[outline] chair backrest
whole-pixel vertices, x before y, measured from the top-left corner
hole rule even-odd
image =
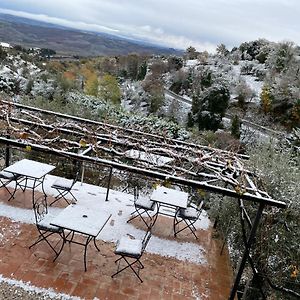
[[[152,235],[151,230],[151,229],[147,231],[142,241],[142,253],[143,253]]]
[[[46,198],[44,197],[40,197],[39,199],[35,200],[33,204],[33,208],[35,215],[36,224],[38,224],[45,216],[48,212],[48,208]]]

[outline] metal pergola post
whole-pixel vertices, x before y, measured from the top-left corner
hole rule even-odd
[[[230,295],[228,299],[230,300],[234,300],[236,295],[241,278],[243,272],[248,258],[249,256],[251,247],[254,241],[254,240],[259,223],[261,219],[262,213],[265,206],[265,204],[264,203],[260,203],[252,228],[249,235],[247,243],[246,248],[241,259],[235,279],[234,283],[232,287]]]
[[[5,165],[7,168],[10,164],[10,146],[8,145],[6,145],[5,150]],[[10,138],[9,135],[5,136],[9,139]]]
[[[108,201],[108,197],[109,193],[111,180],[113,168],[111,166],[110,169],[109,175],[107,188],[106,197],[105,201]]]

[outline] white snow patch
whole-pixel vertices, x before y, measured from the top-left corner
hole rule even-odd
[[[71,299],[74,300],[79,300],[82,299],[76,296],[70,296],[66,294],[62,293],[57,293],[52,289],[39,288],[32,285],[28,282],[19,281],[14,279],[5,278],[0,273],[0,282],[3,282],[13,286],[15,286],[23,289],[31,294],[35,294],[38,293],[53,299],[58,298],[65,300]]]

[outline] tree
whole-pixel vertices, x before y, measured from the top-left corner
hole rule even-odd
[[[296,103],[294,105],[291,112],[291,127],[300,127],[300,99],[298,99]]]
[[[222,117],[224,117],[226,109],[227,109],[230,97],[230,94],[228,88],[224,86],[219,84],[215,84],[205,90],[201,98],[200,109],[198,115],[198,122],[199,130],[205,129],[214,131],[221,127]]]
[[[201,101],[200,94],[198,93],[196,94],[194,94],[192,98],[192,104],[191,111],[192,115],[194,115],[198,114],[198,113],[201,108]]]
[[[156,113],[162,105],[164,100],[164,96],[163,95],[159,89],[155,90],[153,90],[150,97],[150,105],[149,112],[152,113]]]
[[[0,46],[0,60],[4,60],[7,56],[7,52]]]
[[[187,128],[190,128],[194,126],[194,120],[192,112],[188,112],[187,121],[187,125],[186,123]]]
[[[237,86],[236,87],[236,92],[237,96],[238,104],[242,109],[246,109],[246,103],[255,95],[254,93],[246,82],[243,78],[239,78],[239,82]]]
[[[229,51],[223,43],[221,43],[221,44],[217,46],[216,51],[219,56],[224,57],[228,56],[229,52]]]
[[[241,126],[241,122],[238,116],[236,115],[232,118],[231,127],[231,135],[236,138],[239,139],[240,137],[241,131],[240,133]]]
[[[159,58],[154,60],[149,67],[151,72],[154,77],[159,77],[164,73],[167,71],[167,65],[163,60]]]
[[[174,70],[177,71],[182,68],[183,65],[183,61],[181,57],[174,56],[170,56],[168,59],[168,71],[170,72]]]
[[[144,80],[145,77],[147,73],[147,62],[145,61],[140,65],[137,77],[137,80]]]
[[[100,98],[104,99],[106,102],[110,101],[114,104],[120,104],[121,94],[116,77],[115,77],[111,75],[107,74],[100,78],[99,85],[99,90],[98,94]]]
[[[86,78],[85,85],[85,90],[86,94],[94,96],[97,96],[98,94],[98,90],[99,84],[97,74],[93,72],[89,72],[91,73],[88,73]]]
[[[299,199],[300,189],[300,178],[299,155],[295,154],[291,149],[283,148],[270,144],[262,144],[258,145],[254,145],[246,152],[251,156],[246,166],[249,171],[255,172],[260,183],[272,198],[284,201],[288,204],[286,209],[277,209],[273,208],[265,209],[254,244],[251,251],[251,255],[255,268],[262,274],[261,283],[267,278],[279,289],[270,289],[269,284],[264,286],[265,291],[269,299],[299,299],[297,297],[285,292],[283,288],[290,291],[295,292],[299,295],[300,291],[299,281],[300,277],[300,251],[299,247],[300,241],[300,236],[299,232],[300,220],[299,216],[300,210],[300,203]],[[236,262],[244,248],[240,220],[237,216],[240,212],[235,200],[223,197],[212,196],[209,213],[212,218],[218,216],[218,226],[224,233],[228,227],[229,219],[231,229],[227,237],[227,241],[230,246],[231,260]],[[244,205],[251,219],[254,219],[257,208],[257,204],[246,203],[245,200]],[[251,284],[251,270],[249,267],[244,274]],[[261,299],[247,294],[244,299]]]
[[[269,113],[271,109],[272,98],[271,97],[271,93],[270,89],[268,85],[264,85],[261,92],[260,97],[261,99],[261,103],[262,109],[265,114]]]
[[[25,94],[30,94],[34,85],[34,80],[31,78],[30,78],[27,83],[25,89]]]
[[[286,69],[292,64],[297,63],[295,62],[296,58],[295,59],[296,50],[295,45],[291,42],[282,42],[284,43],[279,43],[274,45],[273,49],[270,52],[266,61],[266,63],[269,67],[270,69],[275,71],[275,72],[279,73]]]
[[[194,46],[190,46],[186,49],[185,54],[187,58],[188,59],[192,60],[197,58],[198,53],[199,54],[196,49],[197,48],[192,47]]]
[[[135,80],[137,80],[138,72],[138,65],[139,67],[138,60],[139,60],[138,55],[134,54],[130,54],[132,55],[128,55],[127,62],[127,75],[130,79]]]
[[[56,51],[52,49],[46,48],[42,48],[40,51],[40,56],[50,58],[50,56],[52,56],[56,54]]]

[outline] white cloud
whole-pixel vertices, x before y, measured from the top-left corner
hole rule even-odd
[[[45,22],[57,24],[63,26],[75,28],[77,29],[81,29],[95,31],[101,31],[113,33],[117,33],[118,31],[117,29],[109,28],[109,27],[97,24],[86,23],[81,21],[72,21],[55,17],[51,17],[47,15],[43,14],[34,14],[21,11],[17,11],[5,9],[0,9],[0,13],[9,14],[10,14],[21,17],[32,19],[39,21],[43,21]]]
[[[54,0],[45,0],[41,1],[31,0],[1,0],[0,7],[16,11],[23,14],[29,13],[28,17],[82,29],[96,30],[131,37],[136,37],[150,41],[162,43],[171,47],[182,48],[192,45],[201,50],[205,47],[211,49],[222,42],[228,46],[238,45],[243,42],[261,38],[266,38],[275,41],[288,39],[300,44],[300,38],[298,31],[300,24],[300,1],[296,0],[212,0],[208,1],[190,0],[142,0],[66,0],[62,1]]]

